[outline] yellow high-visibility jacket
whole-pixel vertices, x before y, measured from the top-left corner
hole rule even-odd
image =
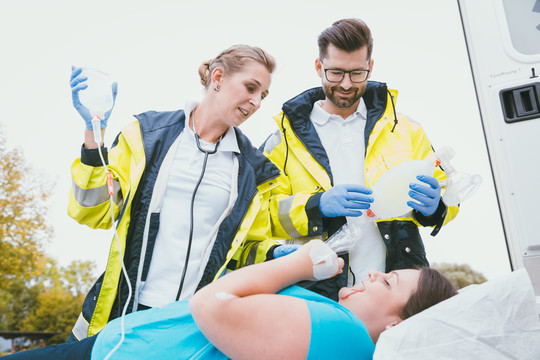
[[[146,278],[159,225],[159,213],[150,213],[149,207],[154,191],[155,182],[164,158],[172,144],[183,130],[185,117],[183,110],[169,112],[148,112],[135,116],[138,120],[126,126],[117,137],[108,153],[104,148],[108,169],[112,174],[114,193],[113,211],[124,261],[134,293],[130,301],[128,312],[136,311],[135,296]],[[278,243],[271,239],[268,205],[271,189],[277,186],[278,169],[252,145],[239,129],[235,128],[240,154],[235,154],[238,164],[237,199],[230,213],[221,224],[213,247],[197,288],[204,286],[230,270],[272,258],[272,250]],[[111,211],[104,168],[101,163],[97,149],[89,150],[83,148],[81,157],[73,163],[71,170],[73,180],[69,200],[68,214],[77,221],[92,228],[106,229],[112,227]],[[127,299],[128,289],[121,270],[121,260],[116,241],[113,237],[106,270],[96,282],[85,299],[82,311],[69,339],[78,340],[96,334],[112,319],[119,316]]]
[[[286,239],[293,238],[307,240],[314,237],[325,238],[331,235],[345,223],[345,218],[322,218],[319,209],[319,202],[321,194],[333,186],[332,175],[328,158],[310,118],[314,103],[325,98],[322,88],[314,88],[304,92],[285,103],[280,114],[274,118],[280,128],[266,140],[260,149],[282,170],[279,180],[280,186],[272,190],[271,204],[272,228],[274,236]],[[402,115],[395,115],[394,104],[398,91],[388,90],[385,84],[370,81],[363,96],[367,109],[367,119],[364,136],[366,149],[358,149],[359,154],[364,156],[366,184],[373,183],[388,169],[404,161],[429,159],[434,156],[434,151],[424,131],[421,126]],[[386,271],[420,265],[428,265],[422,240],[417,226],[434,226],[432,236],[436,234],[441,227],[457,215],[458,206],[447,207],[441,200],[437,210],[429,219],[416,211],[412,211],[405,217],[378,220],[377,224],[387,250]],[[330,279],[318,285],[318,292],[335,299],[340,286],[346,286],[348,273],[346,270],[338,279]],[[446,175],[441,168],[437,166],[434,176],[440,181],[446,179]]]

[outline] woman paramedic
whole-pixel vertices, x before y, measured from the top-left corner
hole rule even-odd
[[[291,254],[232,272],[199,290],[190,301],[179,301],[167,306],[127,315],[125,319],[125,341],[112,353],[121,336],[120,319],[112,321],[97,335],[77,343],[70,343],[19,353],[5,358],[10,360],[37,359],[47,360],[78,359],[102,359],[111,354],[110,359],[306,359],[372,359],[376,341],[381,333],[413,315],[456,294],[451,282],[437,271],[429,268],[397,270],[387,274],[371,272],[368,279],[351,288],[341,288],[337,302],[300,287],[291,285],[301,280],[322,280],[342,271],[343,262],[322,240],[313,240]]]
[[[223,51],[214,59],[204,62],[198,70],[205,91],[201,102],[187,102],[183,110],[164,112],[149,111],[135,116],[138,120],[126,126],[116,138],[109,151],[94,141],[90,113],[79,101],[79,92],[87,87],[82,69],[73,67],[70,82],[74,106],[86,123],[85,139],[80,156],[71,167],[72,179],[68,213],[74,220],[93,228],[107,229],[113,226],[112,212],[119,242],[113,239],[106,269],[93,286],[84,302],[82,311],[67,342],[76,341],[98,333],[108,322],[126,312],[163,306],[177,300],[190,298],[195,291],[230,270],[272,258],[276,243],[270,240],[267,206],[269,194],[280,171],[256,149],[237,127],[259,109],[262,100],[267,96],[275,63],[274,58],[262,49],[246,45],[235,45]],[[110,173],[112,191],[107,195],[107,169]],[[102,134],[105,129],[110,110],[101,122]],[[116,84],[111,88],[115,99]],[[117,244],[121,244],[122,260]]]

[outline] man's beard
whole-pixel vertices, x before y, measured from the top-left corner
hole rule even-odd
[[[341,90],[339,91],[348,92],[338,86],[333,87],[331,86],[324,86],[323,88],[326,96],[335,106],[342,109],[346,109],[351,107],[357,103],[364,93],[364,89],[356,88],[352,88],[347,91],[349,92],[353,92],[353,96],[345,98],[335,95],[336,90]]]

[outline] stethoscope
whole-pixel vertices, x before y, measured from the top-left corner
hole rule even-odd
[[[194,117],[192,117],[193,121],[193,127],[194,135],[196,143],[198,150],[205,154],[202,168],[201,173],[197,182],[194,189],[191,199],[190,210],[190,228],[189,233],[188,244],[182,275],[177,294],[176,299],[178,301],[180,297],[183,287],[187,271],[188,264],[189,260],[192,243],[193,232],[194,222],[194,202],[197,191],[203,179],[206,167],[208,156],[216,153],[223,136],[222,134],[215,144],[213,150],[208,150],[201,146],[200,142],[201,138],[196,130]]]

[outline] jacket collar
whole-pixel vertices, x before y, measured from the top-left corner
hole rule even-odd
[[[312,109],[315,102],[320,100],[324,100],[325,96],[321,86],[307,90],[291,99],[284,104],[282,109],[293,127],[299,123],[308,121]],[[387,95],[387,85],[382,83],[369,80],[363,98],[367,111],[367,125],[370,126],[369,133],[376,122],[382,115],[386,109]]]
[[[237,156],[245,159],[245,160],[253,169],[256,180],[256,184],[259,185],[271,179],[278,177],[280,173],[279,169],[260,151],[254,147],[250,141],[242,132],[239,128],[235,127],[234,128],[240,152]]]
[[[310,119],[310,113],[316,101],[326,99],[322,87],[318,87],[307,90],[286,102],[281,109],[287,117],[292,128],[295,133],[314,156],[321,164],[326,170],[330,174],[328,158],[314,127]],[[365,140],[365,144],[368,144],[369,136],[376,122],[380,119],[386,108],[387,96],[387,87],[385,83],[369,81],[363,96],[367,111],[367,120],[364,134]]]
[[[140,122],[143,139],[145,143],[145,149],[150,148],[146,146],[146,142],[154,143],[154,141],[163,141],[167,149],[184,128],[185,122],[185,114],[183,110],[168,112],[163,112],[149,111],[135,116]],[[246,161],[241,163],[241,166],[249,164],[253,169],[256,185],[259,185],[269,180],[279,176],[279,170],[274,164],[252,145],[248,138],[238,128],[234,127],[234,131],[240,152],[237,157]],[[166,134],[166,139],[161,138],[158,140],[154,138],[153,133]],[[164,132],[157,130],[162,130],[167,127],[172,127]]]

